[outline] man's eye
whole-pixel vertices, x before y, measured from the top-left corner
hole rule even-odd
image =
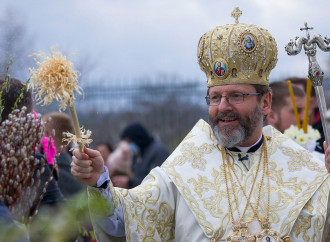
[[[213,100],[218,100],[219,98],[219,96],[211,96],[210,99]]]
[[[239,93],[234,93],[229,95],[231,96],[229,97],[234,98],[239,98],[243,95]]]

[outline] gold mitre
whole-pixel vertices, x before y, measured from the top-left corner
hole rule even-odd
[[[199,41],[197,53],[198,60],[200,67],[207,76],[207,87],[220,85],[237,84],[252,84],[269,85],[269,75],[271,70],[275,67],[277,60],[277,45],[275,40],[268,31],[255,25],[238,23],[238,17],[243,13],[236,7],[231,14],[235,19],[236,24],[228,24],[223,26],[219,26],[209,31],[202,36]]]

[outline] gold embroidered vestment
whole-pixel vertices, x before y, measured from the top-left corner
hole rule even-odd
[[[200,120],[160,168],[153,169],[140,186],[130,190],[114,188],[111,184],[108,189],[113,192],[113,200],[109,201],[109,210],[102,216],[108,216],[121,203],[124,212],[126,236],[126,241],[210,241],[213,237],[217,240],[224,240],[232,231],[231,219],[229,214],[227,197],[220,150],[217,142],[209,125],[205,121]],[[270,185],[270,195],[269,218],[272,228],[280,233],[281,238],[290,237],[291,241],[321,241],[326,220],[328,200],[330,185],[330,179],[322,161],[271,127],[266,125],[262,132],[271,138],[267,143]],[[256,170],[261,148],[249,156],[251,168],[247,170],[238,160],[237,153],[228,151],[229,158],[245,190],[249,191]],[[264,185],[260,192],[260,204],[258,210],[259,217],[266,217],[267,189]],[[240,202],[239,207],[232,200],[232,209],[236,215],[238,210],[242,212],[246,204],[246,200],[238,185],[234,190]],[[113,241],[111,236],[106,235],[96,221],[95,216],[91,216],[98,241]],[[101,192],[89,189],[90,200],[100,199],[107,200]],[[261,230],[256,220],[249,225],[249,234],[255,235]],[[251,197],[251,203],[255,208],[258,194],[254,191]],[[245,215],[253,217],[253,211],[249,206]],[[256,186],[261,182],[261,173],[256,179]]]

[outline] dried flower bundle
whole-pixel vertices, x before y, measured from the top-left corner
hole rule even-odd
[[[26,109],[24,106],[21,111],[15,110],[10,114],[7,120],[3,121],[0,127],[0,155],[1,159],[0,166],[0,198],[9,209],[14,217],[16,219],[26,223],[31,208],[36,198],[37,190],[41,184],[40,183],[40,178],[44,170],[44,161],[40,160],[35,157],[43,132],[43,128],[39,116],[36,120],[33,114],[30,113],[26,114]],[[44,184],[46,190],[49,180]],[[36,169],[38,165],[41,169]]]
[[[47,105],[53,102],[55,99],[60,101],[60,111],[65,109],[68,104],[74,126],[75,134],[71,134],[71,139],[77,146],[78,144],[80,150],[83,151],[83,146],[92,142],[93,141],[88,138],[92,132],[88,131],[89,136],[85,139],[86,135],[82,136],[76,111],[74,105],[75,98],[74,94],[75,90],[78,94],[82,94],[82,90],[77,81],[78,76],[77,72],[73,70],[73,63],[67,60],[65,56],[60,52],[54,50],[54,48],[51,48],[52,56],[48,57],[42,51],[38,54],[34,54],[37,58],[34,59],[39,67],[38,69],[30,69],[31,74],[32,73],[30,85],[33,89],[36,89],[37,93],[36,99],[39,104]]]
[[[34,54],[36,63],[39,66],[38,69],[31,68],[28,70],[32,73],[30,85],[34,90],[35,88],[37,93],[36,96],[37,104],[47,105],[53,102],[55,99],[60,102],[60,110],[65,110],[67,105],[73,105],[75,98],[74,92],[81,94],[83,90],[79,86],[77,81],[78,77],[78,73],[73,69],[73,63],[67,60],[65,56],[61,52],[57,51],[53,48],[51,48],[52,56],[46,56],[46,54],[42,52]]]
[[[63,141],[67,142],[67,144],[70,144],[72,141],[74,144],[78,144],[89,145],[93,140],[88,138],[91,136],[91,131],[89,130],[85,130],[82,126],[80,130],[81,134],[81,138],[79,139],[74,135],[68,132],[65,132],[64,135]]]

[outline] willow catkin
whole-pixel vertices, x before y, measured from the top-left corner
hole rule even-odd
[[[15,110],[9,115],[8,119],[2,122],[0,128],[0,155],[1,159],[0,166],[0,198],[9,209],[15,219],[22,221],[26,221],[29,209],[31,208],[33,202],[36,198],[36,184],[40,182],[40,176],[33,176],[38,165],[44,166],[45,163],[36,158],[36,153],[39,147],[40,141],[43,134],[43,128],[41,123],[40,114],[36,119],[32,113],[26,113],[26,108],[24,107],[20,110]]]

